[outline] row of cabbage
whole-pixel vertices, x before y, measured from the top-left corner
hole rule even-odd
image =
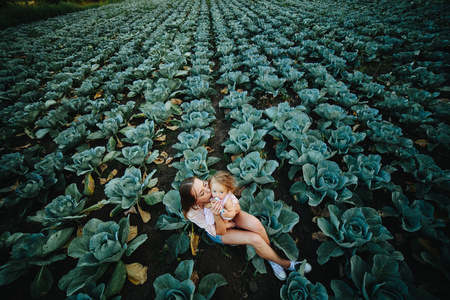
[[[378,20],[364,20],[358,15],[352,18],[370,26],[357,26],[347,22],[345,31],[337,30],[344,19],[324,4],[315,2],[307,3],[285,2],[288,6],[260,1],[253,4],[217,1],[189,4],[186,0],[162,5],[146,14],[139,13],[149,7],[144,1],[127,8],[105,12],[111,22],[111,40],[104,40],[112,52],[105,51],[98,45],[84,47],[79,53],[90,62],[85,65],[76,57],[57,64],[53,60],[46,77],[37,82],[27,79],[28,74],[34,77],[38,64],[27,70],[23,58],[5,61],[21,68],[10,67],[4,77],[2,99],[21,101],[1,111],[3,123],[8,125],[2,131],[4,141],[20,128],[29,135],[39,139],[51,135],[59,149],[41,161],[38,147],[1,158],[7,175],[25,175],[27,180],[2,202],[5,207],[21,204],[24,215],[33,198],[46,204],[48,191],[53,187],[66,186],[61,171],[65,168],[85,177],[87,195],[93,180],[91,175],[101,164],[114,160],[129,166],[123,177],[111,180],[104,188],[109,199],[91,208],[95,209],[108,203],[117,205],[112,214],[133,207],[141,197],[151,205],[164,199],[169,215],[162,215],[157,225],[162,229],[185,229],[166,241],[175,257],[188,249],[189,239],[185,233],[189,225],[181,213],[177,186],[181,180],[194,174],[206,179],[213,171],[208,168],[219,159],[209,156],[203,145],[215,135],[210,125],[216,118],[208,96],[213,93],[211,82],[227,86],[227,95],[219,105],[233,110],[226,117],[234,122],[229,141],[224,144],[226,153],[243,154],[227,167],[240,179],[240,184],[250,186],[243,194],[241,201],[244,208],[262,219],[269,214],[272,222],[265,224],[272,240],[291,259],[297,259],[298,251],[292,238],[287,234],[298,221],[298,215],[280,201],[275,201],[274,192],[261,186],[275,181],[271,175],[280,164],[277,160],[265,160],[261,155],[267,133],[280,140],[277,151],[278,161],[287,160],[292,165],[289,177],[293,179],[303,171],[303,179],[293,185],[291,191],[299,201],[318,206],[333,200],[329,210],[339,221],[343,215],[359,224],[369,220],[371,235],[376,230],[376,237],[348,246],[346,241],[324,243],[318,251],[319,263],[325,263],[332,256],[346,256],[347,274],[364,264],[350,257],[358,251],[369,250],[379,260],[386,262],[386,254],[394,255],[401,263],[401,255],[386,242],[392,237],[383,226],[376,210],[361,207],[371,204],[371,191],[382,188],[392,190],[394,208],[386,208],[386,213],[402,218],[405,230],[424,233],[444,242],[447,238],[435,229],[443,223],[433,219],[433,206],[421,199],[411,203],[392,182],[389,174],[395,171],[393,166],[381,167],[381,155],[361,154],[365,149],[356,144],[367,145],[367,136],[376,143],[373,150],[380,154],[395,153],[398,166],[414,175],[419,198],[436,201],[442,211],[448,211],[448,198],[434,193],[438,184],[445,189],[449,174],[435,165],[431,158],[416,153],[411,140],[403,138],[401,128],[382,120],[378,110],[363,103],[361,99],[394,113],[388,118],[405,119],[426,107],[434,112],[433,119],[419,117],[430,141],[430,149],[448,148],[448,125],[436,122],[446,115],[445,106],[436,99],[438,95],[423,90],[421,85],[435,87],[442,85],[442,64],[427,62],[413,70],[416,77],[399,77],[409,69],[402,64],[393,72],[399,79],[385,73],[385,85],[374,83],[370,76],[353,70],[362,64],[388,56],[389,48],[398,53],[403,43],[388,36],[406,35],[412,41],[418,41],[417,31],[388,32],[382,38],[366,40],[378,30],[389,30]],[[183,152],[184,159],[172,165],[178,169],[172,191],[143,195],[143,189],[156,186],[156,180],[146,173],[148,167],[160,154],[151,149],[161,124],[173,115],[180,114],[182,132],[174,148]],[[285,103],[262,112],[249,105],[262,92],[274,96],[296,93],[303,104],[292,108]],[[72,292],[95,281],[107,266],[101,263],[95,267],[76,268],[70,273],[89,274],[78,282],[63,279],[62,288]],[[135,102],[119,105],[114,101],[133,97],[143,95],[146,101],[138,107],[147,121],[135,128],[126,125],[132,116]],[[84,211],[79,192],[72,186],[66,189],[65,201],[76,203],[75,216]],[[105,147],[78,148],[70,163],[58,163],[86,140],[105,140]],[[340,225],[319,221],[320,229],[337,241]],[[265,272],[264,262],[248,247],[249,256],[258,271]],[[446,54],[433,49],[422,49],[432,62]],[[184,93],[187,101],[179,107],[169,99]],[[118,151],[119,133],[126,137],[120,140],[134,145]],[[36,122],[39,130],[31,131],[36,118],[47,110],[49,115]],[[428,37],[436,39],[446,37],[445,28]],[[120,18],[136,20],[122,27],[116,25]],[[67,129],[62,130],[74,114],[81,114]],[[117,265],[114,278],[123,276],[123,266]],[[213,55],[220,60],[220,68],[214,73]],[[56,101],[69,93],[74,93],[79,97]],[[363,294],[365,289],[354,275],[353,280]],[[431,255],[424,254],[428,262],[436,264]],[[45,220],[42,211],[34,220]],[[392,109],[400,102],[404,103],[398,111]],[[188,72],[183,67],[188,61],[191,65]],[[404,20],[410,26],[417,19]],[[68,45],[56,47],[55,54]],[[48,90],[36,89],[45,83]],[[133,192],[129,193],[130,183],[134,183]],[[185,82],[176,78],[187,75]],[[135,245],[145,241],[142,236]],[[350,109],[356,116],[348,115]]]
[[[448,238],[440,228],[444,227],[449,214],[449,171],[440,169],[429,155],[419,153],[412,140],[403,136],[401,127],[395,126],[392,120],[415,133],[412,126],[420,125],[419,134],[428,140],[427,150],[446,151],[449,147],[448,140],[449,126],[443,122],[448,115],[448,105],[439,100],[437,91],[447,80],[444,46],[436,43],[423,44],[423,29],[414,24],[424,15],[407,17],[400,20],[408,29],[390,28],[385,25],[400,19],[381,14],[363,21],[360,15],[350,19],[367,25],[362,27],[343,20],[344,11],[329,11],[328,4],[310,3],[291,9],[260,0],[254,5],[210,1],[218,57],[221,62],[217,84],[225,84],[227,94],[218,105],[232,110],[225,117],[234,121],[224,151],[237,157],[227,167],[239,180],[240,185],[248,186],[241,198],[242,207],[262,220],[273,242],[291,259],[297,259],[298,249],[287,234],[298,221],[298,215],[280,201],[275,201],[274,192],[262,186],[275,181],[271,175],[279,165],[278,160],[264,160],[264,138],[268,133],[278,140],[277,158],[290,164],[289,179],[294,180],[301,170],[303,177],[294,181],[290,191],[298,201],[314,206],[326,206],[331,217],[318,219],[318,227],[332,240],[322,244],[317,251],[319,264],[324,264],[334,257],[342,257],[348,280],[332,282],[332,288],[337,297],[375,296],[381,293],[392,293],[410,297],[410,293],[423,296],[412,284],[412,276],[401,254],[388,241],[394,237],[383,225],[379,212],[371,207],[375,202],[373,195],[377,189],[387,190],[392,197],[391,204],[378,208],[384,215],[398,218],[406,232],[414,232],[438,242],[443,257],[448,257]],[[209,161],[203,148],[195,148],[204,144],[198,131],[178,136],[183,146],[177,145],[178,149],[192,149],[184,151],[185,161],[177,175],[179,181],[194,174],[204,179],[210,174]],[[286,102],[262,111],[249,105],[261,91],[276,97],[279,93],[287,94],[286,88],[294,91],[301,100],[301,105],[293,108]],[[378,64],[392,56],[392,72],[374,78],[354,69],[373,61]],[[394,184],[390,174],[402,171],[412,174],[415,184],[409,187],[415,194],[416,199],[410,202],[398,184]],[[170,214],[179,216],[174,219],[161,217],[161,229],[170,229],[169,223],[182,221],[182,215],[175,203],[180,202],[175,192],[164,200]],[[444,16],[428,28],[427,38],[443,41],[448,46],[448,26],[438,27],[446,20]],[[441,259],[424,250],[417,254],[425,261],[449,275],[440,264],[448,265],[448,259]],[[172,241],[176,251],[187,251],[188,238],[178,234]],[[265,273],[264,264],[248,246],[248,256],[258,271]],[[391,271],[381,276],[378,267],[389,264]],[[291,281],[301,280],[303,289],[312,285],[294,274]],[[364,261],[355,253],[370,254],[370,260]],[[381,164],[382,155],[391,163],[385,166]],[[434,219],[435,208],[444,217]],[[376,290],[377,284],[386,284],[385,290]],[[293,21],[302,15],[303,25]],[[365,277],[372,278],[368,284],[362,284]],[[322,293],[326,293],[325,288],[314,286]],[[321,4],[323,15],[316,13]],[[396,9],[400,11],[406,8],[400,4]],[[344,30],[336,30],[344,23]],[[353,289],[347,284],[353,280]]]

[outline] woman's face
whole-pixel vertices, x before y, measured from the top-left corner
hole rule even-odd
[[[195,178],[192,187],[192,193],[196,200],[197,204],[209,202],[211,197],[211,191],[207,182],[205,182],[197,178]]]

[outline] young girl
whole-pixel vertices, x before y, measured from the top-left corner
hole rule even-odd
[[[204,205],[204,213],[206,218],[206,222],[210,225],[214,225],[214,217],[211,211],[211,206],[214,201],[220,201],[222,206],[221,215],[222,218],[225,223],[227,229],[234,228],[237,224],[231,220],[239,213],[240,209],[239,201],[233,193],[236,189],[234,177],[230,173],[223,171],[219,171],[210,179],[209,184],[211,191],[212,198],[211,198],[210,202]]]

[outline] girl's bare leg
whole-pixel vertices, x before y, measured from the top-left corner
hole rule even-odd
[[[248,245],[253,246],[257,254],[262,258],[273,262],[280,265],[286,269],[290,267],[290,261],[282,258],[276,253],[264,239],[260,234],[250,231],[241,230],[233,229],[228,229],[225,235],[222,235],[222,241],[224,244],[241,245]]]
[[[264,227],[261,223],[259,219],[258,219],[254,216],[246,212],[242,211],[241,212],[237,214],[233,220],[235,221],[238,228],[240,228],[254,232],[261,236],[266,243],[266,244],[270,246],[270,243],[269,238],[266,231]]]

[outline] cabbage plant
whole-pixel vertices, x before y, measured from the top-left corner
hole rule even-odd
[[[208,126],[212,122],[216,119],[215,115],[215,111],[212,106],[211,101],[204,99],[199,100],[193,100],[189,102],[185,102],[180,105],[183,110],[183,114],[181,117],[183,122],[181,123],[180,127],[184,129],[197,128],[204,128]]]
[[[199,179],[204,180],[210,175],[211,170],[209,170],[209,167],[219,161],[220,159],[216,157],[208,157],[208,151],[203,147],[199,147],[193,150],[187,150],[183,151],[184,158],[182,161],[173,163],[172,166],[178,170],[173,184],[171,185],[176,189],[178,189],[180,183],[186,178],[194,176],[194,175],[199,177]]]
[[[273,125],[269,120],[263,118],[263,111],[256,109],[252,105],[248,104],[244,104],[240,107],[236,108],[226,115],[226,118],[236,120],[232,123],[232,127],[237,127],[241,124],[247,122],[252,124],[255,129],[265,129],[269,130],[272,129]]]
[[[234,154],[241,153],[246,153],[250,151],[258,151],[264,148],[265,144],[264,138],[268,131],[263,129],[257,129],[255,130],[252,124],[248,122],[241,124],[236,128],[232,128],[229,132],[229,139],[221,145],[225,146],[224,153],[230,153]]]
[[[257,90],[259,89],[264,91],[265,93],[269,93],[273,95],[273,97],[275,97],[280,93],[285,93],[286,91],[283,87],[284,84],[286,80],[285,78],[280,78],[275,74],[263,74],[258,77],[255,81],[255,82],[259,87],[255,89]]]
[[[227,85],[229,90],[235,91],[236,90],[236,86],[251,82],[250,81],[250,79],[247,74],[242,72],[243,71],[233,71],[235,72],[231,72],[223,73],[220,78],[216,83],[219,84],[223,85]]]
[[[382,116],[379,114],[379,110],[374,108],[372,108],[366,104],[362,104],[364,105],[355,105],[350,108],[354,111],[354,120],[360,122],[365,123],[368,121],[381,121]]]
[[[185,229],[180,233],[176,233],[169,237],[166,242],[168,246],[169,251],[173,257],[177,257],[178,255],[186,252],[189,247],[190,241],[189,237],[185,233],[185,231],[190,224],[193,224],[184,217],[181,206],[180,192],[172,190],[165,194],[163,199],[163,203],[168,214],[161,214],[157,222],[156,227],[161,230],[177,230],[183,228]]]
[[[265,228],[270,240],[273,242],[276,247],[283,251],[290,260],[297,260],[299,252],[297,248],[295,242],[289,234],[292,229],[299,221],[299,217],[297,213],[293,212],[291,207],[287,206],[282,200],[275,201],[275,196],[273,190],[265,189],[261,190],[255,197],[250,191],[253,189],[248,189],[243,194],[240,200],[241,209],[253,215],[259,219]],[[266,271],[263,259],[257,255],[253,247],[247,246],[248,260],[252,259],[253,264],[258,271],[262,273],[266,273]]]
[[[197,128],[192,128],[188,131],[181,132],[178,136],[179,143],[174,144],[172,147],[176,149],[180,152],[175,155],[175,157],[179,157],[183,155],[183,151],[188,150],[193,150],[199,147],[204,146],[209,139],[214,135],[214,131],[212,130]]]
[[[43,209],[38,211],[35,216],[30,216],[26,219],[30,221],[42,223],[43,227],[55,227],[82,218],[83,218],[87,215],[81,214],[83,210],[85,205],[86,199],[82,199],[82,194],[78,190],[74,182],[65,189],[65,195],[58,196]]]
[[[160,101],[152,103],[148,102],[143,104],[139,107],[139,110],[142,111],[147,118],[154,121],[158,124],[164,123],[173,115],[181,115],[182,113],[180,108],[176,105],[174,105],[171,101],[163,102]]]
[[[87,222],[83,228],[83,232],[82,236],[76,237],[70,244],[68,250],[68,255],[74,258],[78,258],[77,266],[61,278],[58,284],[59,288],[67,293],[67,297],[71,295],[100,278],[107,270],[111,263],[116,263],[116,270],[113,274],[110,282],[115,285],[114,289],[118,291],[122,288],[125,278],[125,267],[121,260],[123,255],[130,256],[147,238],[147,234],[141,234],[129,243],[130,225],[128,218],[123,218],[117,223],[113,221],[104,222],[98,219],[94,218]]]
[[[331,198],[334,202],[339,203],[345,202],[352,197],[352,192],[346,187],[357,184],[357,177],[351,174],[345,173],[341,170],[337,163],[327,160],[319,161],[316,167],[309,163],[302,166],[304,182],[297,182],[292,185],[290,191],[297,201],[304,203],[307,201],[310,206],[317,206],[323,201],[325,197]]]
[[[113,136],[116,136],[123,122],[123,118],[121,114],[117,114],[116,116],[104,119],[102,123],[97,123],[97,126],[100,130],[92,133],[87,136],[87,139],[101,139]]]
[[[434,218],[434,206],[430,203],[423,200],[414,200],[411,204],[405,195],[400,192],[392,192],[392,202],[394,207],[388,206],[382,208],[384,217],[389,216],[395,217],[401,220],[403,229],[408,232],[418,232],[438,240],[446,241],[447,239],[444,234],[436,229],[440,227],[444,228],[445,224],[443,220]]]
[[[48,229],[40,233],[26,233],[22,234],[13,242],[11,254],[11,259],[4,265],[0,266],[0,286],[6,285],[18,279],[36,267],[40,267],[34,279],[31,283],[31,294],[33,298],[38,298],[47,293],[51,289],[53,282],[53,277],[48,266],[55,262],[66,259],[66,255],[58,252],[62,249],[69,239],[73,231],[73,227],[57,231]]]
[[[331,280],[331,287],[337,299],[408,299],[410,300],[419,298],[424,299],[430,299],[431,295],[417,288],[412,285],[412,278],[408,276],[410,272],[408,267],[389,255],[383,254],[377,254],[368,262],[364,261],[360,256],[356,255],[350,259],[351,271],[351,279],[356,289],[353,288],[343,281],[339,280]]]
[[[250,96],[247,95],[247,91],[240,92],[232,90],[232,91],[219,102],[219,107],[234,109],[239,108],[256,100],[254,97]]]
[[[352,122],[351,117],[347,115],[345,110],[341,106],[337,105],[333,105],[326,103],[322,103],[317,106],[313,111],[323,118],[319,123],[319,127],[324,129],[329,127],[329,126],[333,125],[337,128],[339,128],[339,122],[342,122],[346,124],[351,124]]]
[[[106,300],[108,295],[106,290],[106,286],[104,283],[100,284],[97,286],[95,282],[90,282],[92,283],[88,284],[81,289],[79,290],[77,294],[74,294],[66,298],[66,300],[78,300],[82,299],[91,300]],[[114,300],[120,300],[122,296],[120,295],[113,298],[111,299]]]
[[[330,214],[329,218],[318,218],[317,223],[322,232],[332,240],[330,240],[322,243],[319,247],[316,252],[318,256],[317,260],[320,264],[324,264],[332,257],[338,257],[344,255],[346,260],[346,267],[351,257],[358,252],[368,252],[373,255],[380,254],[391,255],[399,260],[403,259],[402,255],[394,250],[393,246],[386,242],[394,237],[390,233],[383,225],[381,217],[375,209],[368,207],[355,207],[348,209],[340,210],[336,205],[328,205],[328,210]]]
[[[291,272],[288,277],[286,283],[281,287],[280,292],[280,299],[284,300],[303,299],[313,299],[328,300],[328,293],[325,287],[319,281],[315,284],[312,283],[298,272]]]
[[[375,148],[379,153],[394,152],[400,148],[413,148],[413,141],[407,138],[403,137],[402,131],[400,127],[395,126],[389,122],[385,121],[378,122],[376,121],[366,123],[370,128],[367,134],[375,143]]]
[[[114,215],[123,209],[129,209],[141,199],[143,199],[150,205],[161,202],[164,195],[164,191],[159,191],[144,195],[144,190],[148,188],[153,188],[156,184],[158,180],[157,178],[151,178],[157,170],[154,170],[149,174],[143,176],[140,169],[134,167],[130,167],[125,170],[124,175],[120,178],[114,178],[105,185],[105,193],[108,198],[108,203],[115,204],[116,208],[110,213]]]
[[[442,189],[446,191],[450,191],[450,170],[443,170],[438,166],[437,166],[432,157],[424,154],[417,154],[412,158],[408,159],[408,160],[401,163],[400,164],[404,171],[407,172],[412,173],[414,177],[417,181],[414,185],[417,197],[424,197],[433,187],[435,188]]]
[[[203,299],[208,300],[212,299],[217,288],[227,284],[226,280],[222,275],[215,273],[209,274],[203,277],[200,281],[197,288],[193,281],[191,280],[194,267],[194,260],[186,260],[180,262],[174,273],[175,276],[167,273],[156,278],[153,284],[156,295],[156,300],[183,299]]]
[[[77,176],[88,174],[95,172],[100,175],[97,170],[97,167],[102,163],[103,155],[107,149],[101,145],[97,147],[80,152],[73,155],[72,156],[73,163],[65,166],[65,169],[77,173]]]
[[[377,155],[370,154],[366,156],[362,154],[358,154],[356,157],[349,155],[344,156],[343,160],[345,161],[348,167],[348,173],[355,175],[358,179],[359,185],[364,185],[373,190],[383,188],[392,189],[393,187],[391,182],[391,173],[397,169],[390,166],[383,168],[381,166],[381,156]]]
[[[332,130],[329,138],[328,142],[332,149],[337,150],[339,154],[355,153],[362,152],[364,149],[360,146],[355,145],[364,140],[366,136],[365,132],[360,133],[354,132],[350,126],[345,125],[343,126],[339,126],[336,130]]]
[[[313,164],[317,164],[321,161],[326,160],[332,157],[336,152],[331,152],[327,145],[322,141],[318,138],[317,134],[311,132],[311,134],[301,134],[296,136],[289,144],[293,149],[288,151],[284,151],[280,154],[280,158],[289,159],[289,164],[292,164],[291,168],[289,172],[289,178],[292,180],[295,176],[296,173],[300,170],[302,166],[308,163]]]
[[[158,149],[152,152],[149,142],[148,142],[142,146],[136,145],[129,147],[124,147],[121,152],[123,157],[116,157],[115,159],[120,162],[126,165],[131,166],[137,166],[139,167],[145,164],[151,164],[159,155]]]
[[[24,156],[21,152],[16,152],[14,153],[4,154],[0,159],[0,178],[3,180],[11,180],[12,177],[16,178],[27,173],[29,168],[25,165]]]
[[[228,170],[237,178],[238,184],[239,186],[243,186],[251,183],[260,185],[275,182],[275,179],[271,175],[276,169],[279,165],[278,161],[272,160],[267,160],[262,158],[259,152],[255,151],[250,153],[243,157],[237,157],[234,162],[227,165]]]
[[[86,138],[90,134],[90,130],[88,130],[85,124],[79,124],[79,125],[68,128],[58,134],[54,141],[58,146],[61,151],[66,151],[71,149],[85,142]]]
[[[153,139],[158,135],[159,131],[156,130],[154,121],[146,119],[145,122],[135,127],[128,126],[119,131],[126,136],[122,141],[137,145],[142,146],[148,143],[149,147],[153,146]]]
[[[427,149],[432,152],[436,147],[448,150],[450,149],[450,126],[442,122],[437,125],[438,126],[426,125],[424,124],[420,126],[425,131],[428,138]]]

